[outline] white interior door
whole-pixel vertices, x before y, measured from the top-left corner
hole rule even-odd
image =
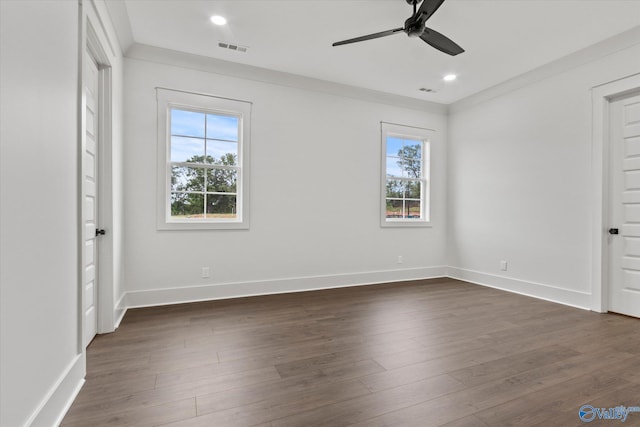
[[[609,261],[608,310],[640,318],[640,95],[636,95],[615,100],[610,105],[610,212]]]
[[[84,328],[83,342],[86,347],[96,335],[97,329],[97,248],[98,182],[98,171],[99,115],[98,109],[99,103],[99,73],[98,66],[89,52],[85,52],[85,67],[83,79],[84,83],[85,111],[85,132],[86,150],[83,154],[84,160],[84,268],[83,298]]]

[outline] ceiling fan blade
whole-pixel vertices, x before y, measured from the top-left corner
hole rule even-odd
[[[442,34],[434,30],[425,27],[424,31],[420,36],[420,38],[431,46],[449,55],[454,56],[464,52],[464,49],[462,48],[450,39]]]
[[[417,12],[416,15],[421,16],[422,22],[424,22],[431,17],[431,16],[442,4],[445,0],[424,0]]]
[[[381,32],[371,34],[346,40],[341,41],[333,43],[332,46],[336,46],[353,43],[392,35],[396,33],[404,30],[404,28],[398,28],[394,29]]]

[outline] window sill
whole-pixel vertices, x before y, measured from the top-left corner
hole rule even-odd
[[[394,221],[387,221],[383,220],[381,223],[381,228],[430,228],[434,225],[429,221],[400,221],[402,220]]]
[[[247,220],[243,221],[231,222],[167,222],[162,221],[157,224],[157,229],[161,231],[200,230],[249,230],[249,224]]]

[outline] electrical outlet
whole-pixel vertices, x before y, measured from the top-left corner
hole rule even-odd
[[[201,272],[201,277],[204,278],[209,278],[210,276],[210,267],[202,267]]]
[[[500,263],[500,270],[503,271],[507,271],[507,261],[503,260],[501,260]]]
[[[397,264],[403,264],[403,256],[399,255],[397,258]]]

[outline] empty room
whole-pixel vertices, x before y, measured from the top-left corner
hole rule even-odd
[[[103,426],[293,426],[521,426],[640,425],[640,0],[0,0],[0,427]]]

